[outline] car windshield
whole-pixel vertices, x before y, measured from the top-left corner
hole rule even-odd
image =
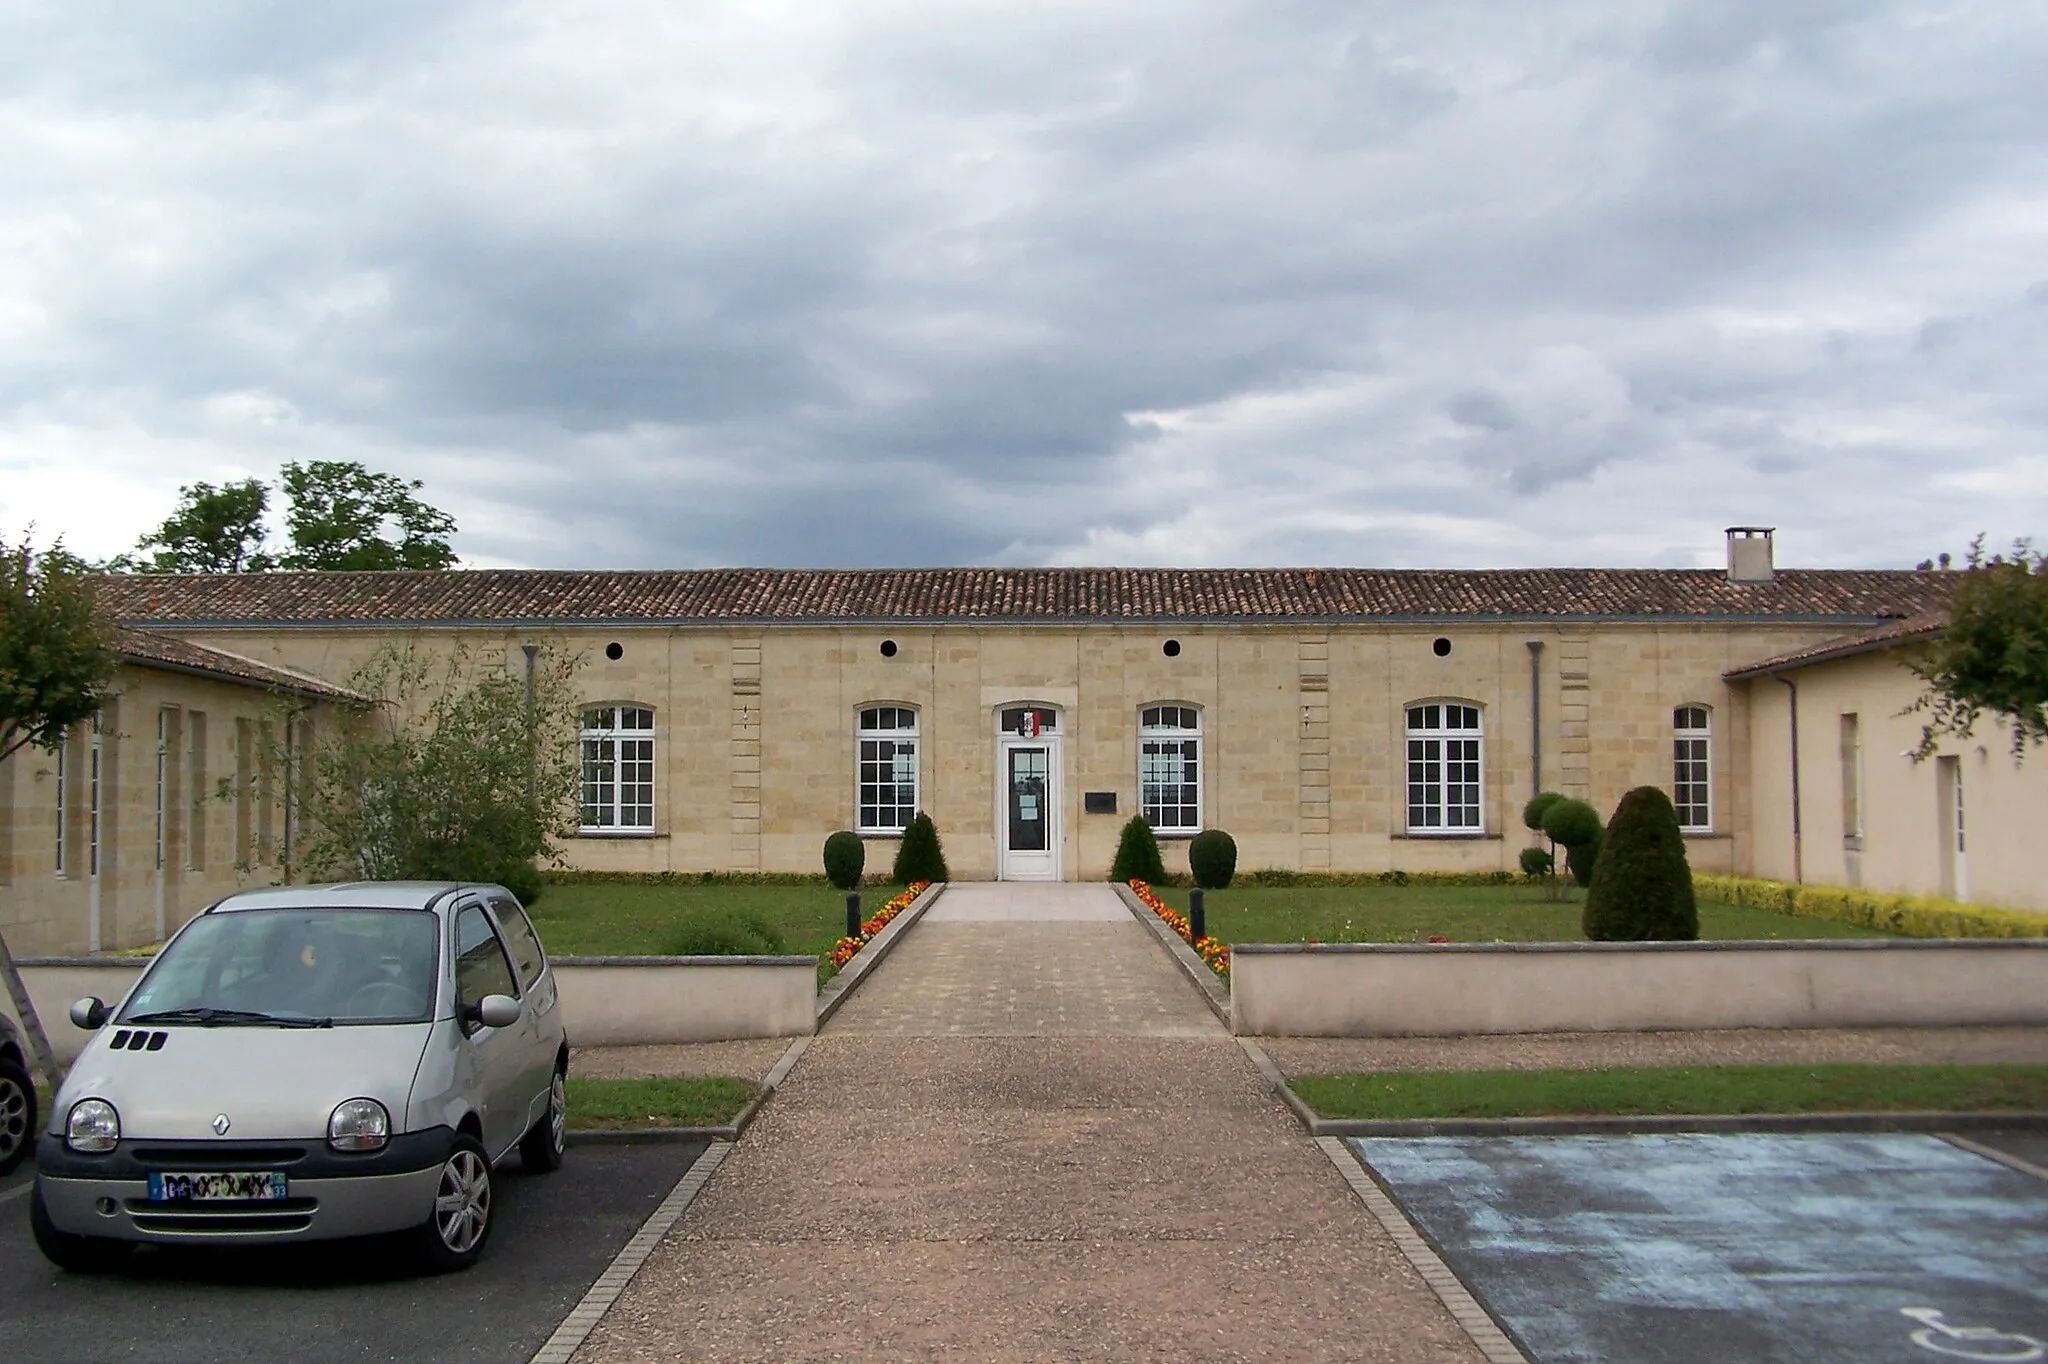
[[[212,912],[189,924],[159,956],[124,1009],[120,1021],[211,1026],[254,1025],[314,1026],[425,1021],[433,1009],[438,962],[439,920],[429,911],[382,909],[255,909]]]

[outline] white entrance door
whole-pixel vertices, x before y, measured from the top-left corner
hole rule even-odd
[[[1059,740],[1054,737],[1004,737],[997,745],[995,772],[995,880],[1000,881],[1059,881]]]

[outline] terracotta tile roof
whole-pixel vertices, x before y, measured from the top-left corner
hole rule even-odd
[[[309,675],[196,644],[164,633],[122,627],[116,629],[116,645],[123,660],[135,666],[193,674],[274,691],[344,700],[362,700],[359,694]]]
[[[1893,621],[1878,627],[1805,647],[1733,669],[1723,674],[1726,680],[1743,680],[1780,671],[1903,646],[1936,635],[1949,624],[1947,612],[1936,610]]]
[[[1933,610],[1946,601],[1948,582],[1931,571],[1783,570],[1769,583],[1729,583],[1720,570],[1541,569],[1487,570],[1058,568],[1054,569],[949,568],[904,570],[731,569],[663,571],[456,570],[429,572],[110,576],[101,582],[102,599],[124,624],[323,625],[502,623],[676,623],[1265,622],[1483,618],[1795,619],[1864,622]]]

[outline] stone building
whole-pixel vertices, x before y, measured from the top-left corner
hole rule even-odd
[[[1004,569],[351,573],[109,578],[103,599],[134,637],[232,660],[313,703],[332,703],[358,665],[387,643],[452,647],[523,668],[526,644],[581,653],[586,777],[571,866],[624,872],[815,871],[826,833],[852,827],[871,839],[869,866],[888,866],[897,832],[915,809],[934,816],[956,878],[1101,878],[1126,818],[1143,812],[1161,835],[1170,867],[1184,867],[1185,840],[1204,827],[1231,831],[1244,868],[1511,870],[1530,839],[1518,816],[1533,791],[1556,788],[1608,810],[1628,787],[1657,783],[1676,797],[1696,868],[1917,885],[1921,871],[1865,851],[1860,868],[1820,857],[1811,833],[1792,866],[1782,672],[1839,644],[1942,609],[1948,582],[1933,572],[1774,569],[1768,531],[1731,531],[1726,570]],[[0,767],[9,925],[39,951],[140,942],[195,911],[231,877],[277,880],[282,812],[268,842],[257,812],[272,808],[227,736],[264,720],[215,698],[206,768],[250,795],[207,806],[208,839],[232,840],[238,855],[159,875],[151,840],[125,843],[88,919],[83,871],[53,863],[54,790],[49,754],[25,754]],[[153,830],[153,728],[200,706],[139,660],[119,707],[121,828]],[[2015,880],[1973,860],[1968,890],[2034,904]],[[1802,690],[1802,742],[1810,749],[1822,704],[1819,683]],[[73,736],[65,770],[75,815],[86,736]],[[223,698],[231,680],[192,672],[178,682]],[[1896,692],[1897,662],[1875,653],[1863,664]],[[1876,736],[1880,700],[1855,702]],[[1819,791],[1806,758],[1807,805]]]

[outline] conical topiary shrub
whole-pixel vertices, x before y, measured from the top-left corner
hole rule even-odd
[[[1237,849],[1233,838],[1222,829],[1210,829],[1196,835],[1189,845],[1190,872],[1195,885],[1206,890],[1219,890],[1227,888],[1234,876],[1237,859]]]
[[[1136,879],[1154,885],[1162,883],[1166,877],[1156,837],[1149,823],[1141,816],[1134,816],[1123,826],[1118,849],[1111,869],[1110,880],[1120,883]]]
[[[829,835],[823,846],[823,861],[825,873],[830,883],[840,891],[853,891],[858,889],[864,868],[865,854],[864,844],[857,834],[843,829]]]
[[[1643,786],[1628,791],[1619,803],[1603,838],[1581,919],[1587,939],[1595,941],[1690,941],[1698,939],[1698,918],[1690,870],[1675,811],[1668,796],[1657,787]]]
[[[937,830],[931,818],[923,812],[915,814],[905,829],[893,867],[892,878],[895,883],[906,886],[920,881],[945,882],[949,876]]]

